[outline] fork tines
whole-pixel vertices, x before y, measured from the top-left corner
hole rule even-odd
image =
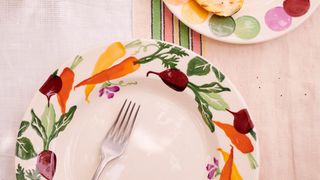
[[[133,106],[131,100],[127,106],[127,99],[126,99],[122,106],[120,111],[115,122],[113,124],[107,134],[108,137],[112,137],[114,141],[116,141],[122,143],[126,142],[126,141],[130,136],[137,116],[140,108],[140,104],[136,109],[136,103],[133,103]],[[134,109],[135,110],[134,117],[133,115]]]

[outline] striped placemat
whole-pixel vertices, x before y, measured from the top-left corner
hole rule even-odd
[[[194,31],[189,28],[175,17],[166,6],[162,0],[134,0],[133,3],[134,6],[133,11],[133,18],[134,16],[133,25],[133,31],[135,37],[146,38],[150,38],[162,40],[173,43],[177,44],[184,47],[192,50],[197,53],[201,55],[204,53],[204,37],[198,33]]]

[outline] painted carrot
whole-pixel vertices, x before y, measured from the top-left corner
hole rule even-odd
[[[115,61],[122,57],[126,54],[126,52],[125,48],[122,43],[118,42],[115,42],[108,46],[108,47],[100,56],[96,63],[93,71],[92,72],[92,76],[97,74],[113,65]],[[86,86],[85,91],[86,101],[89,102],[89,96],[95,87],[95,85],[93,84]]]
[[[123,77],[128,74],[132,73],[137,70],[140,66],[141,65],[137,63],[138,59],[134,57],[128,57],[128,58],[124,60],[120,63],[111,67],[111,68],[105,70],[89,78],[84,80],[76,85],[74,88],[75,89],[81,86],[88,85],[103,83],[103,82]]]
[[[61,112],[63,114],[65,113],[66,109],[66,104],[73,86],[74,80],[75,75],[73,71],[82,60],[83,60],[81,56],[76,56],[70,68],[68,67],[64,68],[63,72],[60,75],[60,77],[62,81],[62,87],[58,94],[57,95],[58,102],[60,106]]]
[[[253,152],[254,148],[249,138],[245,135],[240,133],[231,125],[223,123],[217,121],[213,121],[218,127],[222,129],[231,141],[236,147],[239,150],[243,153],[248,153]]]
[[[231,179],[234,180],[242,180],[242,178],[234,162],[233,162],[232,166],[232,170]],[[220,152],[221,152],[222,155],[225,163],[228,161],[230,155],[227,152],[220,148],[216,149]]]
[[[258,168],[257,167],[258,165],[256,161],[252,155],[251,152],[253,152],[254,148],[249,138],[244,134],[239,133],[233,126],[228,124],[222,123],[218,121],[213,121],[216,125],[224,131],[227,136],[231,141],[233,145],[235,145],[236,148],[243,153],[248,155],[248,158],[252,169]]]
[[[228,160],[226,161],[221,173],[220,178],[220,180],[231,180],[232,176],[232,172],[233,168],[232,170],[233,162],[233,146],[231,146],[230,154]]]

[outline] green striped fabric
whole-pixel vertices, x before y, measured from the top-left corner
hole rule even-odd
[[[184,24],[180,21],[179,24],[180,30],[179,34],[180,38],[179,37],[180,41],[180,45],[186,48],[189,48],[189,28]]]
[[[152,12],[152,38],[155,39],[162,40],[162,20],[161,22],[162,9],[161,11],[162,1],[160,0],[152,0],[151,4]]]

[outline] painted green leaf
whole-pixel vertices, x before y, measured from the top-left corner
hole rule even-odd
[[[18,133],[18,137],[22,136],[22,135],[26,130],[29,126],[31,124],[27,121],[22,121],[20,125],[20,127]]]
[[[219,110],[223,111],[229,107],[228,105],[219,94],[215,93],[209,93],[199,92],[200,96],[207,102],[209,106],[217,110]]]
[[[31,126],[44,141],[48,140],[47,139],[47,137],[45,129],[42,124],[41,120],[38,118],[33,109],[32,108],[31,113],[32,117]]]
[[[49,137],[50,137],[50,136],[53,131],[56,119],[56,115],[54,107],[50,102],[50,106],[49,107],[46,105],[42,115],[41,118],[41,122],[46,132],[46,136]]]
[[[210,66],[211,66],[208,62],[201,58],[197,56],[190,60],[188,64],[187,73],[188,76],[196,75],[201,76],[208,74],[210,71]]]
[[[225,80],[225,75],[221,73],[218,69],[213,66],[212,65],[212,70],[214,73],[216,77],[219,82],[223,82],[224,78]]]
[[[24,167],[23,169],[19,163],[18,166],[16,170],[16,180],[26,180],[25,176]]]
[[[223,87],[220,83],[216,82],[212,82],[212,83],[202,85],[198,87],[198,90],[202,92],[209,93],[213,92],[214,93],[219,93],[225,91],[232,91],[229,88],[225,87]]]
[[[53,132],[50,138],[50,140],[55,139],[53,138],[57,137],[60,132],[64,131],[67,126],[71,121],[73,118],[75,112],[77,108],[77,106],[72,106],[67,113],[64,114],[60,117],[59,121],[56,122],[55,125]]]
[[[27,170],[26,173],[26,177],[31,180],[41,180],[41,176],[37,170],[31,169],[33,170]]]
[[[211,120],[212,120],[212,114],[209,109],[208,104],[203,98],[198,95],[197,96],[196,94],[195,99],[198,104],[198,109],[201,114],[202,118],[209,128],[211,132],[214,132],[215,131],[215,127]]]
[[[20,158],[20,159],[27,160],[32,158],[36,156],[38,154],[35,151],[31,142],[30,139],[29,139],[25,137],[21,137],[17,139],[16,146],[16,156]]]

